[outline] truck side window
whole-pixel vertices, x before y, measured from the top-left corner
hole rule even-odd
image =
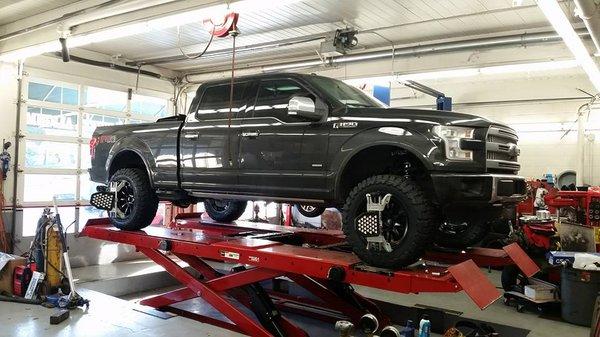
[[[199,104],[196,114],[196,118],[199,120],[224,119],[228,118],[230,98],[230,84],[219,84],[217,85],[210,86],[205,89]],[[234,83],[234,92],[232,108],[232,118],[236,118],[237,112],[246,108],[246,104],[247,100],[245,96],[246,88],[250,82]]]
[[[255,107],[254,117],[274,117],[284,122],[290,123],[295,122],[306,122],[302,118],[294,116],[288,116],[288,111],[287,109],[289,100],[294,96],[300,96],[315,99],[314,95],[307,90],[299,83],[295,81],[287,79],[279,79],[275,80],[266,80],[261,82]]]

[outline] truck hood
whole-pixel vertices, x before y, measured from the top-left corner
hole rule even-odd
[[[501,123],[495,122],[485,118],[473,115],[446,111],[421,109],[399,108],[349,108],[345,117],[354,118],[362,120],[384,121],[388,119],[391,123],[396,122],[410,122],[427,124],[465,126],[472,127],[488,127],[493,124],[509,127]]]

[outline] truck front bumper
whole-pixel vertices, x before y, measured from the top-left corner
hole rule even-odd
[[[438,202],[445,204],[472,204],[476,203],[495,204],[515,204],[526,198],[526,182],[524,178],[516,175],[488,174],[460,174],[444,173],[442,174],[432,174],[433,185]]]

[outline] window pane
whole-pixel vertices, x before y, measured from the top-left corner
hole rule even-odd
[[[76,90],[68,88],[63,88],[62,95],[62,100],[64,104],[70,104],[77,105],[78,103],[79,97],[78,90]]]
[[[121,112],[126,110],[127,104],[127,93],[123,92],[100,88],[94,87],[87,87],[85,94],[85,107],[91,107],[101,109],[117,111]]]
[[[39,219],[42,215],[44,208],[24,208],[23,211],[23,226],[22,235],[25,237],[30,236],[34,236],[36,231],[37,223]],[[74,233],[75,229],[75,225],[70,225],[75,219],[75,207],[59,207],[58,209],[63,227],[63,229],[66,229],[67,233]],[[54,211],[53,207],[51,211]]]
[[[28,99],[33,99],[37,100],[44,101],[51,91],[52,91],[53,87],[52,85],[43,84],[39,83],[29,82],[28,87]]]
[[[139,95],[134,94],[132,98],[131,107],[131,112],[137,114],[147,115],[159,118],[167,116],[167,108],[168,100],[161,98]]]
[[[59,201],[75,201],[76,193],[76,180],[77,176],[73,175],[61,175],[39,174],[24,174],[24,202],[46,202],[50,205],[53,199],[53,196],[56,195]]]
[[[77,169],[78,144],[72,143],[65,143],[45,141],[28,141],[26,143],[26,148],[25,167],[30,168],[50,168],[73,169]]]
[[[90,180],[89,175],[89,174],[85,173],[87,174],[82,174],[80,177],[80,198],[83,200],[89,201],[90,195],[96,192],[97,192],[96,187],[101,184],[99,184],[94,182]]]
[[[87,170],[87,169],[91,168],[91,157],[90,155],[89,146],[85,144],[82,145],[81,154],[81,161],[80,165],[82,170]]]
[[[48,102],[78,105],[79,93],[75,86],[71,87],[64,85],[63,86],[50,84],[38,83],[34,81],[28,83],[28,99]]]
[[[84,207],[80,207],[79,210],[79,230],[81,231],[89,219],[103,218],[108,216],[106,211],[100,210],[96,208],[93,206],[88,206]]]
[[[38,107],[28,107],[27,114],[27,131],[29,134],[42,135],[47,135],[66,136],[77,137],[77,121],[78,119],[77,112],[62,110],[50,109]]]
[[[121,125],[125,123],[125,120],[120,118],[109,116],[93,114],[83,114],[82,119],[82,137],[90,138],[93,134],[94,130],[98,127],[103,126],[117,125]]]
[[[206,88],[202,96],[197,113],[197,117],[200,119],[211,119],[226,118],[229,111],[230,91],[230,84],[225,85],[217,85]],[[235,84],[234,89],[233,106],[232,111],[234,114],[238,111],[244,108],[247,100],[244,95],[249,82]]]
[[[308,97],[314,99],[313,95],[305,89],[298,83],[293,80],[275,80],[263,81],[261,83],[255,108],[254,117],[260,117],[269,116],[276,117],[285,122],[292,122],[305,121],[301,118],[296,116],[289,116],[287,109],[289,101],[294,96]]]

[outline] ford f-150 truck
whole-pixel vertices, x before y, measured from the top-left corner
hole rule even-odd
[[[90,143],[92,162],[90,180],[109,185],[115,196],[110,217],[113,224],[122,230],[138,230],[148,225],[156,213],[158,200],[167,200],[182,206],[202,201],[209,216],[219,222],[235,221],[245,211],[247,200],[268,200],[296,204],[304,215],[319,216],[326,207],[336,207],[342,211],[343,230],[352,249],[364,262],[381,267],[397,267],[415,262],[431,244],[460,248],[480,241],[488,230],[488,223],[505,207],[521,200],[526,192],[525,180],[519,176],[517,135],[510,127],[476,116],[444,111],[388,108],[360,90],[335,79],[313,75],[289,74],[265,74],[201,84],[187,114],[160,119],[155,123],[100,127],[96,129]]]

